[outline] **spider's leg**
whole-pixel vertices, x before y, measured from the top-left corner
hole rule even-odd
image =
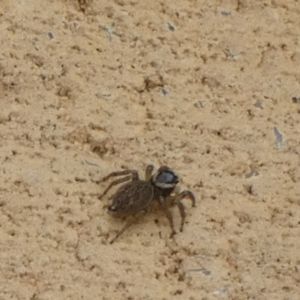
[[[107,194],[108,191],[114,186],[121,183],[128,181],[132,178],[130,174],[129,176],[127,176],[123,178],[121,178],[111,182],[109,185],[104,191],[98,198],[99,199],[100,199]]]
[[[113,172],[106,176],[102,178],[99,182],[100,183],[106,181],[111,178],[113,177],[125,175],[129,175],[129,173],[132,177],[133,182],[135,180],[139,180],[139,176],[137,171],[135,170],[125,170],[123,171],[119,171]]]
[[[174,227],[173,218],[168,206],[167,203],[163,197],[159,197],[159,202],[161,205],[164,211],[164,212],[168,219],[172,230],[170,237],[171,237],[175,234],[176,234]]]
[[[146,181],[150,181],[154,167],[153,165],[149,165],[146,167],[145,174],[145,179]]]
[[[176,196],[170,196],[168,199],[168,201],[172,204],[178,205],[176,206],[178,207],[181,217],[181,223],[180,230],[182,233],[183,229],[185,220],[185,208],[181,200],[186,197],[190,199],[192,202],[192,206],[195,207],[195,198],[192,192],[187,190],[185,190],[180,193],[175,195]]]
[[[195,207],[196,205],[195,198],[194,194],[190,191],[189,190],[185,190],[173,196],[168,197],[171,199],[171,203],[173,203],[177,204],[174,202],[179,201],[183,199],[186,198],[190,199],[192,203],[192,207]]]
[[[128,229],[140,216],[146,212],[144,209],[143,211],[141,211],[137,213],[129,220],[125,224],[122,229],[117,232],[115,237],[110,241],[110,244],[114,243],[116,239]]]
[[[182,202],[180,201],[176,201],[175,203],[177,206],[179,210],[181,217],[181,223],[180,230],[182,233],[184,225],[185,221],[185,208]]]

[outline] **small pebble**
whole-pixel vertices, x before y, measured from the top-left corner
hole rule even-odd
[[[263,106],[261,101],[257,100],[254,104],[254,106],[258,108],[263,109]]]
[[[161,90],[164,96],[166,96],[168,93],[168,91],[164,88],[161,89]]]
[[[175,28],[172,24],[168,23],[167,23],[169,30],[174,32],[175,30]]]
[[[208,276],[211,275],[211,271],[204,268],[201,268],[197,269],[190,269],[189,272],[199,272],[203,273],[203,274]]]
[[[227,16],[231,15],[231,12],[229,11],[224,10],[222,11],[221,12],[222,15]]]
[[[282,133],[281,133],[277,127],[274,127],[274,133],[276,138],[275,143],[278,150],[284,150],[286,148],[285,145],[284,137]]]
[[[52,32],[48,32],[48,36],[51,40],[52,38],[53,40],[54,36]]]
[[[258,176],[259,174],[259,172],[255,170],[252,170],[252,171],[245,175],[245,176],[247,179],[253,177],[254,176]]]

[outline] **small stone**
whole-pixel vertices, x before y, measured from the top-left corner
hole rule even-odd
[[[175,28],[171,23],[167,23],[169,30],[173,32],[175,31]]]
[[[48,32],[48,36],[51,40],[52,38],[53,40],[54,36],[52,32]]]

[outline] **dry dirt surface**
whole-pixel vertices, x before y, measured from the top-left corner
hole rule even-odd
[[[300,292],[300,137],[300,2],[296,0],[231,0],[149,1],[127,0],[102,1],[74,0],[2,0],[0,11],[0,162],[0,300],[106,299],[151,300],[182,299],[186,300],[235,299],[299,300]],[[184,231],[170,238],[170,226],[163,212],[156,207],[133,225],[111,246],[109,242],[126,221],[114,218],[106,212],[112,193],[99,201],[99,196],[106,186],[100,179],[112,171],[130,168],[138,170],[142,177],[146,166],[151,163],[157,167],[167,164],[180,175],[182,189],[193,190],[198,205],[193,209],[188,199],[184,200],[187,215]],[[180,225],[180,212],[175,206],[172,210],[177,231]]]

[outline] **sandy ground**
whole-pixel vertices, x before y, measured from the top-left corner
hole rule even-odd
[[[300,2],[291,0],[159,1],[116,0],[112,1],[2,0],[0,11],[0,151],[1,170],[0,204],[0,299],[29,299],[33,300],[68,299],[203,299],[248,299],[297,300],[300,294],[300,160],[299,124],[300,116]],[[195,193],[198,207],[192,208],[189,201],[185,200],[187,216],[184,232],[169,238],[170,226],[162,211],[155,209],[137,222],[111,246],[108,242],[126,221],[111,217],[107,212],[109,196],[100,201],[98,197],[106,186],[98,180],[112,171],[128,168],[138,169],[142,176],[148,163],[158,166],[167,164],[180,175],[182,189],[189,188]],[[173,208],[176,229],[181,224],[178,209]]]

